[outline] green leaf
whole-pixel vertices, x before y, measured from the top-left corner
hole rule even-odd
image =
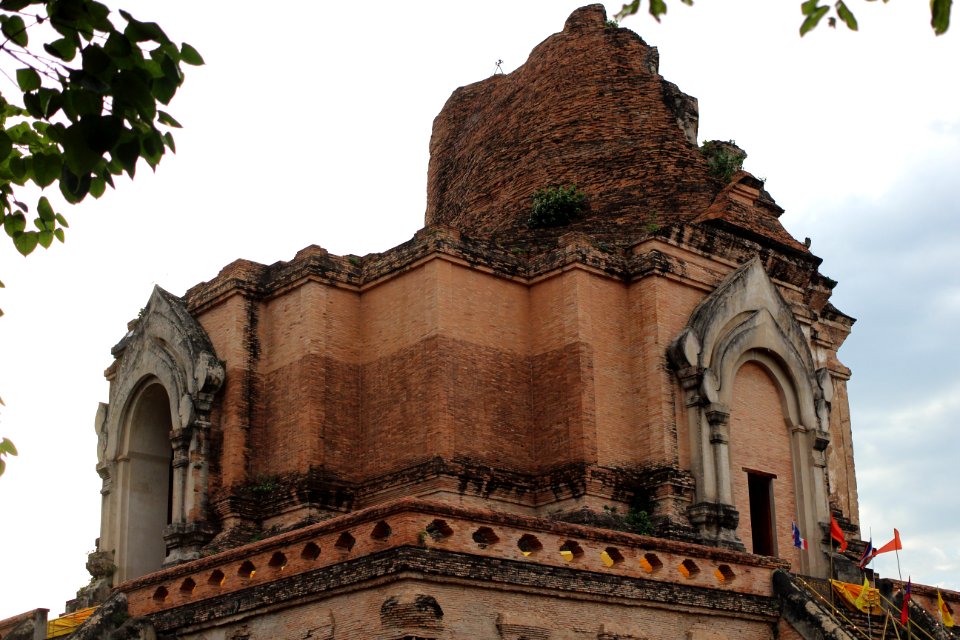
[[[7,166],[15,182],[22,185],[26,178],[26,166],[22,158],[18,156],[13,156],[9,161]]]
[[[75,204],[83,200],[89,191],[91,179],[89,174],[84,174],[79,176],[70,171],[66,165],[63,169],[59,183],[61,193],[69,203]]]
[[[816,27],[819,22],[830,9],[826,5],[821,7],[817,7],[811,14],[809,14],[800,27],[800,35],[803,36],[812,29]],[[809,0],[815,2],[818,0]]]
[[[66,128],[62,136],[63,154],[63,160],[73,173],[78,176],[89,173],[101,159],[104,153],[111,150],[119,140],[124,131],[122,121],[117,116],[85,116],[75,123]]]
[[[13,238],[13,242],[17,250],[21,255],[26,256],[33,252],[39,241],[38,232],[33,231],[29,231],[18,234]]]
[[[162,76],[172,83],[179,87],[183,82],[184,76],[177,60],[172,56],[166,56],[158,60],[161,67]]]
[[[56,228],[53,232],[55,237],[62,243],[66,242],[65,241],[65,238],[64,231],[60,228]]]
[[[159,109],[157,113],[159,122],[172,127],[178,128],[182,128],[182,125],[169,114],[166,112]]]
[[[142,138],[142,156],[152,168],[156,167],[165,151],[162,137],[155,130]]]
[[[77,48],[72,40],[68,38],[60,38],[52,42],[43,44],[44,50],[51,55],[65,61],[71,61],[76,57]]]
[[[38,185],[43,188],[47,187],[60,177],[63,161],[59,154],[43,153],[33,154],[33,166],[34,182]]]
[[[140,143],[138,139],[134,138],[118,145],[112,154],[118,161],[132,179],[135,173],[136,163],[140,155]]]
[[[176,154],[176,149],[174,139],[170,132],[163,133],[163,139],[172,152]]]
[[[944,34],[949,28],[952,0],[932,0],[931,5],[931,25],[938,36]]]
[[[81,50],[82,64],[83,71],[102,80],[107,80],[112,76],[115,66],[111,57],[98,45],[92,44],[86,46]]]
[[[106,187],[106,181],[102,178],[98,177],[91,179],[90,191],[88,192],[95,198],[99,198],[104,194]]]
[[[55,89],[42,87],[37,91],[43,118],[48,119],[56,113],[62,107],[62,97],[60,92]]]
[[[165,77],[153,79],[152,92],[157,101],[165,105],[169,103],[175,94],[180,84]]]
[[[13,147],[13,143],[10,137],[2,130],[0,130],[0,163],[8,157],[9,157]]]
[[[56,213],[55,218],[58,224],[63,227],[65,228],[69,228],[69,225],[66,219],[60,213]]]
[[[837,0],[835,7],[840,18],[847,26],[850,30],[857,31],[858,27],[857,20],[853,14],[842,0]]]
[[[54,236],[52,230],[41,230],[38,234],[38,244],[44,248],[49,248],[53,242]]]
[[[21,213],[16,213],[14,214],[9,214],[4,217],[4,231],[11,237],[15,237],[18,233],[22,233],[26,226],[26,217]]]
[[[5,462],[1,457],[0,459],[0,475],[4,475],[3,474],[5,470],[6,463]]]
[[[41,79],[37,71],[32,68],[25,68],[16,70],[17,81],[21,91],[26,93],[38,89],[41,85]]]
[[[14,456],[18,456],[18,452],[12,441],[4,437],[0,443],[0,452],[7,453]],[[2,405],[1,401],[0,405]]]
[[[22,47],[26,47],[28,43],[28,38],[24,21],[19,15],[11,15],[0,26],[0,30],[5,37]]]
[[[156,113],[156,104],[150,85],[151,79],[143,77],[135,71],[122,71],[116,75],[111,85],[115,106],[118,101],[133,106],[145,120],[152,121]]]
[[[665,14],[667,11],[667,7],[664,0],[650,0],[649,12],[651,16],[652,16],[660,23],[660,16]]]
[[[197,50],[186,42],[181,45],[180,53],[181,59],[184,63],[196,66],[204,65],[205,63],[203,59]]]
[[[85,4],[86,13],[88,17],[89,24],[96,30],[106,32],[111,31],[113,27],[109,20],[110,9],[105,5],[99,2],[92,0],[88,0]]]
[[[35,2],[35,0],[2,0],[0,3],[0,8],[7,11],[16,12],[21,10]],[[4,403],[0,402],[0,406]]]
[[[38,202],[38,214],[41,220],[48,221],[53,221],[56,219],[56,215],[46,196],[41,196]]]
[[[121,9],[119,12],[124,19],[127,20],[128,24],[123,33],[131,40],[135,42],[152,41],[162,44],[169,42],[169,39],[158,25],[152,22],[147,23],[141,22],[133,18],[131,14]]]
[[[101,115],[103,108],[103,96],[96,92],[84,89],[79,89],[75,88],[66,90],[63,95],[64,101],[63,107],[64,111],[71,120],[75,122],[84,116],[97,115]]]
[[[114,31],[109,36],[104,46],[104,51],[114,59],[128,57],[133,51],[134,47],[128,38],[118,31]]]
[[[623,5],[620,11],[615,15],[615,19],[619,21],[628,16],[633,15],[637,13],[639,9],[640,1],[638,0],[632,0],[632,2]]]
[[[72,125],[65,130],[63,145],[64,150],[63,159],[65,164],[74,174],[79,175],[87,173],[92,170],[103,154],[92,148],[89,141],[91,127],[89,121],[85,118],[79,122]]]
[[[818,0],[805,0],[801,5],[801,10],[803,15],[808,16],[813,14],[818,8]]]
[[[43,118],[43,111],[38,93],[30,92],[32,93],[25,93],[23,97],[25,106],[30,116],[39,120]]]

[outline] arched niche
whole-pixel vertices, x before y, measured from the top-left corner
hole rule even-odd
[[[827,370],[816,370],[806,335],[756,257],[729,274],[694,310],[686,326],[668,347],[668,358],[680,384],[687,417],[691,456],[691,472],[696,482],[696,497],[687,514],[705,543],[741,549],[745,548],[738,534],[740,514],[733,497],[730,452],[730,410],[737,371],[747,362],[758,363],[774,381],[783,408],[784,424],[770,424],[770,429],[788,429],[798,525],[812,539],[829,518],[824,450],[829,442],[828,424],[832,385]],[[808,553],[802,557],[801,571],[816,575],[827,573],[823,553]]]
[[[102,404],[97,413],[98,471],[103,481],[102,496],[101,533],[98,552],[113,554],[115,567],[114,584],[134,578],[164,566],[199,557],[200,548],[215,534],[207,515],[210,414],[214,397],[223,382],[224,370],[203,328],[193,318],[181,300],[156,286],[142,314],[112,351],[116,360],[106,373],[110,384],[109,404]]]
[[[803,456],[795,418],[797,407],[791,379],[777,359],[764,352],[751,351],[744,353],[733,375],[733,388],[729,393],[730,419],[729,439],[733,501],[740,514],[738,533],[747,550],[757,554],[777,556],[790,561],[794,570],[800,570],[802,557],[792,544],[790,521],[796,521],[798,497],[803,490],[798,462]]]
[[[129,403],[123,431],[124,439],[117,461],[117,480],[124,503],[121,508],[120,536],[117,555],[123,560],[122,574],[138,576],[160,569],[166,558],[166,545],[160,533],[173,521],[173,449],[170,442],[170,434],[173,424],[169,397],[164,386],[153,377],[144,381]]]

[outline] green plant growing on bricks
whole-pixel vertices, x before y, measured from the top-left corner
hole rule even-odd
[[[735,142],[731,140],[726,142],[714,140],[704,142],[700,147],[700,151],[707,160],[709,171],[711,175],[725,184],[729,182],[736,173],[742,170],[743,163],[748,155],[737,147]]]
[[[109,8],[94,0],[0,0],[0,48],[21,93],[12,98],[0,94],[0,222],[17,251],[26,256],[38,246],[48,248],[55,239],[63,242],[67,221],[42,194],[33,209],[16,196],[16,188],[32,183],[43,190],[56,183],[65,201],[74,205],[89,195],[98,198],[124,172],[133,178],[140,158],[154,169],[168,149],[175,152],[174,139],[169,129],[181,126],[163,107],[171,101],[184,79],[182,64],[203,65],[201,54],[188,44],[175,45],[155,22],[142,22],[120,9],[122,29],[114,25]]]
[[[527,222],[531,228],[542,228],[562,226],[568,224],[579,217],[586,205],[585,194],[574,185],[552,187],[537,190],[533,195],[531,212]]]

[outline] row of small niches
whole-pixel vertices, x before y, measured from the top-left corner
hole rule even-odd
[[[433,519],[418,536],[423,544],[428,538],[434,541],[441,541],[453,535],[454,531],[443,519]],[[536,557],[543,552],[543,545],[534,534],[523,534],[517,542],[517,547],[525,557]],[[482,549],[498,544],[500,539],[492,528],[483,525],[473,532],[472,539]],[[558,553],[565,562],[572,562],[584,556],[583,548],[575,540],[566,540],[559,546]],[[651,574],[658,572],[665,566],[656,553],[648,552],[639,557],[639,565],[642,570]],[[608,546],[600,554],[601,562],[608,568],[622,564],[625,560],[623,554],[616,547]],[[685,559],[675,568],[684,578],[691,579],[701,573],[700,567],[692,559]],[[714,571],[714,578],[721,583],[728,583],[736,579],[736,574],[728,564],[719,564]],[[288,563],[288,557],[281,551],[275,551],[267,564],[267,568],[275,572],[281,572]],[[342,532],[333,546],[342,553],[351,551],[357,540],[348,532]],[[318,560],[322,549],[314,542],[308,542],[301,549],[299,558],[309,561]],[[373,528],[369,537],[376,540],[386,540],[393,532],[387,521],[380,521]],[[246,560],[238,567],[237,576],[244,580],[252,579],[257,572],[257,568],[251,560]],[[207,584],[222,588],[227,577],[221,569],[214,569],[207,578]],[[191,577],[186,577],[180,585],[179,590],[184,595],[192,594],[198,583]],[[169,595],[169,590],[164,586],[159,586],[153,594],[153,599],[160,602],[165,601]]]

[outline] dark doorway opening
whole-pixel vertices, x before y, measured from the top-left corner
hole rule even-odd
[[[772,482],[773,477],[769,475],[748,472],[748,485],[752,539],[752,551],[756,554],[770,556],[776,556],[774,532],[774,520]]]

